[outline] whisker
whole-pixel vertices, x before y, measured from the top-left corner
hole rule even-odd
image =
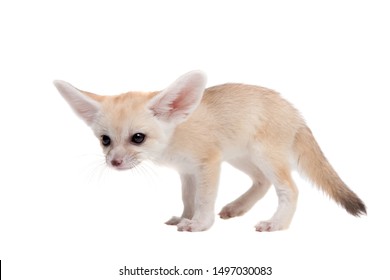
[[[157,173],[154,165],[149,162],[146,162],[140,166],[140,170],[142,173],[148,184],[154,186],[158,185],[158,173]]]
[[[80,171],[78,173],[79,177],[85,178],[86,183],[90,184],[93,183],[105,183],[110,176],[114,172],[118,172],[108,166],[106,162],[105,155],[98,153],[100,154],[82,154],[75,156],[75,160],[79,163],[80,167]],[[132,176],[139,178],[145,185],[149,186],[154,186],[158,185],[158,173],[155,168],[154,164],[148,161],[144,161],[139,164],[134,163],[131,167],[127,172]]]
[[[105,162],[105,158],[104,155],[98,154],[86,154],[84,155],[80,155],[77,157],[88,157],[88,161],[85,160],[82,165],[79,175],[85,178],[87,182],[87,183],[91,183],[95,181],[100,182],[104,179],[107,169],[108,169]]]
[[[148,164],[145,163],[147,162],[143,162],[139,164],[134,164],[131,166],[130,173],[129,171],[130,176],[134,176],[137,177],[147,184],[150,185],[151,183],[150,179],[154,177],[155,179],[156,175],[151,172],[153,169],[149,168]]]

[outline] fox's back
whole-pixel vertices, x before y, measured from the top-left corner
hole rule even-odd
[[[227,117],[232,114],[238,117],[243,118],[255,116],[262,116],[262,119],[269,117],[271,121],[275,118],[279,118],[288,117],[288,119],[301,119],[297,110],[287,101],[280,96],[280,94],[270,89],[253,85],[229,83],[215,86],[206,89],[202,101],[202,105],[206,106],[210,112],[218,115],[222,113]]]
[[[244,133],[248,136],[261,131],[273,137],[282,137],[287,134],[294,134],[297,129],[305,125],[303,119],[298,111],[287,101],[281,97],[279,93],[263,87],[243,84],[223,84],[206,89],[199,110],[201,114],[207,113],[208,117],[213,119],[213,122],[217,124],[219,128],[223,127],[226,132],[230,132],[232,137],[238,137],[237,133]],[[197,117],[195,113],[194,117]]]
[[[184,149],[188,152],[203,153],[210,147],[219,147],[223,154],[223,158],[227,159],[251,152],[247,148],[263,143],[270,142],[290,145],[293,141],[297,130],[305,124],[298,111],[276,92],[269,89],[257,86],[242,84],[224,84],[211,87],[206,89],[200,105],[190,117],[190,118],[177,127],[173,140],[175,149]]]

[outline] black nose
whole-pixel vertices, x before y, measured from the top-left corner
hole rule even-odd
[[[112,165],[116,167],[120,166],[123,162],[123,160],[121,160],[113,159],[111,162]]]

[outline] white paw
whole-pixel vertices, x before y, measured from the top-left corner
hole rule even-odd
[[[269,232],[274,231],[283,230],[288,228],[288,225],[285,225],[279,221],[273,220],[269,220],[267,221],[263,221],[258,223],[255,227],[256,231],[263,232]]]
[[[225,219],[227,219],[243,215],[247,211],[240,205],[238,205],[234,203],[229,203],[231,204],[228,204],[221,210],[219,214],[220,218]]]
[[[210,223],[204,223],[194,220],[184,219],[183,218],[179,224],[177,224],[178,231],[198,232],[201,231],[207,230],[211,225]]]
[[[172,218],[165,222],[165,224],[170,225],[178,225],[183,219],[183,218],[175,216],[172,217]]]

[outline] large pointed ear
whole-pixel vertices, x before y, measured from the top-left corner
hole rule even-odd
[[[199,105],[202,98],[206,83],[206,75],[200,71],[192,71],[180,77],[166,89],[160,92],[149,102],[148,107],[154,114],[159,119],[169,122],[173,122],[177,124],[186,120],[189,116],[197,107]]]
[[[70,84],[64,81],[56,80],[54,84],[63,97],[69,104],[76,114],[82,119],[89,125],[93,123],[99,111],[100,107],[98,100],[98,95],[96,98],[92,98],[94,95],[90,93],[86,93],[81,91],[74,87]]]

